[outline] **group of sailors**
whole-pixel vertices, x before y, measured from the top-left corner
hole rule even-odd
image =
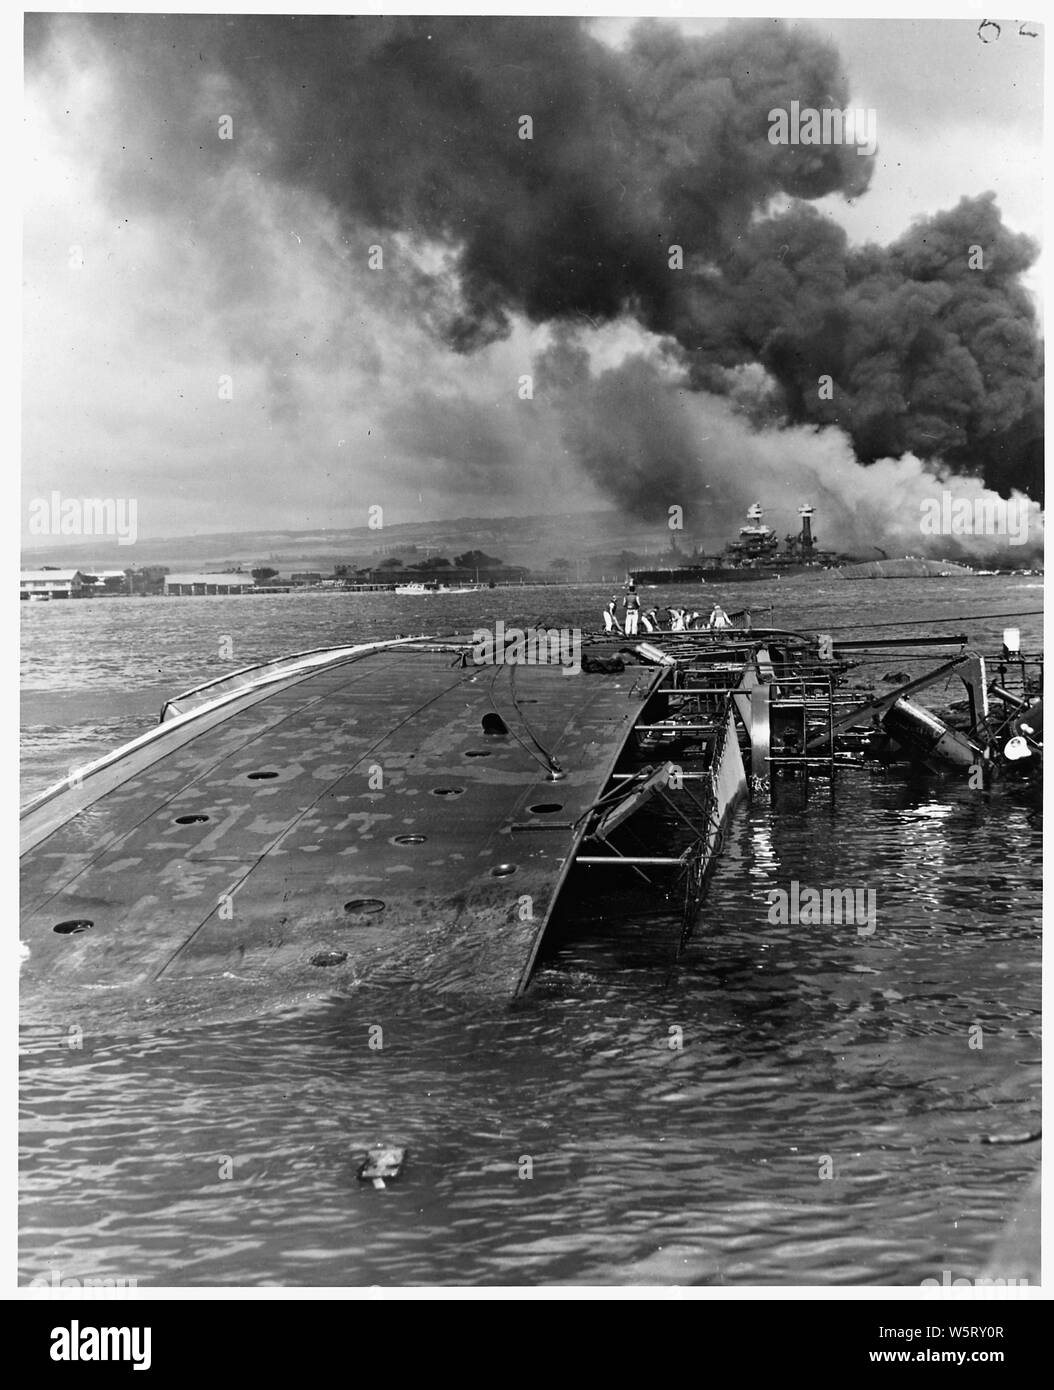
[[[732,627],[731,619],[716,600],[709,616],[686,608],[666,607],[661,616],[658,609],[643,610],[634,582],[630,581],[622,598],[623,622],[619,618],[619,601],[617,595],[612,597],[602,615],[606,632],[637,636],[641,630],[648,633],[659,631],[685,632],[691,630],[720,630]]]

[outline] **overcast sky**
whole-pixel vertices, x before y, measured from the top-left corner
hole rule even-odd
[[[237,128],[227,164],[210,161],[200,183],[186,151],[225,109],[227,89],[215,65],[179,75],[160,51],[147,59],[70,17],[55,38],[32,44],[27,55],[23,507],[57,489],[65,496],[136,498],[141,537],[266,528],[308,529],[364,525],[370,504],[383,504],[387,523],[463,514],[514,514],[606,504],[566,456],[557,412],[542,406],[525,419],[516,386],[550,331],[517,321],[510,336],[468,355],[454,353],[433,334],[419,299],[368,270],[359,240],[321,193],[270,173],[266,158],[246,157],[247,133]],[[1007,22],[996,42],[979,42],[976,21],[812,21],[842,52],[855,105],[876,108],[879,146],[871,188],[849,203],[835,193],[817,204],[855,239],[889,242],[917,216],[953,206],[962,195],[994,190],[1006,224],[1039,238],[1041,227],[1042,44]],[[602,360],[615,361],[643,330],[615,325],[596,335]],[[594,30],[610,45],[624,43],[629,20],[597,20]],[[689,34],[718,31],[722,20],[682,21]],[[199,126],[172,129],[175,110],[192,113]],[[418,269],[427,268],[427,248],[416,248]]]

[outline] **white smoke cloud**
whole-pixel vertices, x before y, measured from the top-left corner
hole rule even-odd
[[[620,501],[625,511],[654,523],[664,521],[671,505],[684,508],[686,535],[717,548],[734,532],[749,504],[762,500],[768,521],[781,535],[798,533],[798,508],[805,503],[816,507],[815,532],[821,548],[875,559],[879,548],[890,554],[979,559],[1013,551],[1018,563],[1042,551],[1043,519],[1039,506],[1020,493],[1007,502],[977,480],[949,474],[911,454],[861,465],[846,435],[836,427],[754,427],[749,417],[767,388],[761,376],[744,377],[728,399],[686,389],[680,367],[656,339],[649,355],[634,353],[615,366],[595,372],[580,335],[559,334],[539,360],[539,376],[556,398],[566,440],[579,463]],[[948,515],[947,492],[953,521],[968,508],[977,518],[1009,517],[1011,533],[1027,517],[1027,544],[1013,545],[1005,529],[987,534],[964,533],[961,526],[936,535],[922,523],[936,501]]]

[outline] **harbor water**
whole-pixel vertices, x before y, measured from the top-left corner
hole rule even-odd
[[[830,782],[783,782],[736,813],[687,949],[675,952],[675,915],[615,921],[587,910],[563,923],[527,995],[513,1006],[395,987],[316,997],[278,1015],[210,1016],[207,999],[188,1017],[153,1014],[98,1034],[73,1019],[22,1031],[20,1281],[114,1279],[149,1286],[582,1285],[917,1285],[925,1279],[976,1277],[1034,1166],[1036,1145],[984,1142],[1040,1127],[1040,801],[1010,786],[981,794],[960,781],[849,769]],[[577,586],[412,596],[310,592],[257,597],[101,600],[22,604],[22,799],[151,726],[165,698],[238,667],[296,650],[406,634],[519,624],[596,626],[611,590]],[[1041,617],[976,619],[1041,608],[1041,578],[975,576],[940,580],[781,581],[719,586],[719,599],[774,625],[864,637],[930,630],[969,633],[973,648],[995,655],[1005,626],[1019,626],[1025,651],[1041,650]],[[793,883],[874,891],[874,929],[772,922],[770,891]],[[355,1179],[363,1150],[382,1141],[409,1149],[402,1178],[382,1191]],[[646,590],[644,603],[712,603],[709,588]],[[943,658],[892,651],[883,669],[920,674]],[[922,700],[959,699],[955,680]]]

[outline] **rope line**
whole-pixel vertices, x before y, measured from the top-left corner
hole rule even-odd
[[[954,622],[958,623],[994,619],[1034,616],[1043,616],[1044,609],[1004,613],[996,613],[924,618],[920,619],[868,624],[847,624],[835,626],[824,625],[822,631],[865,631],[893,627],[923,626],[934,623],[947,622]]]
[[[509,692],[514,706],[523,726],[534,745],[547,761],[550,772],[561,773],[562,768],[554,753],[541,743],[521,707],[516,694],[515,677],[517,668],[515,664],[510,664]]]
[[[551,764],[539,758],[537,753],[525,742],[511,725],[507,722],[498,706],[495,696],[495,687],[498,679],[504,668],[500,664],[495,666],[494,674],[489,682],[488,695],[492,708],[501,720],[509,734],[531,758],[545,768],[547,772],[552,771]],[[523,713],[518,711],[521,719]]]

